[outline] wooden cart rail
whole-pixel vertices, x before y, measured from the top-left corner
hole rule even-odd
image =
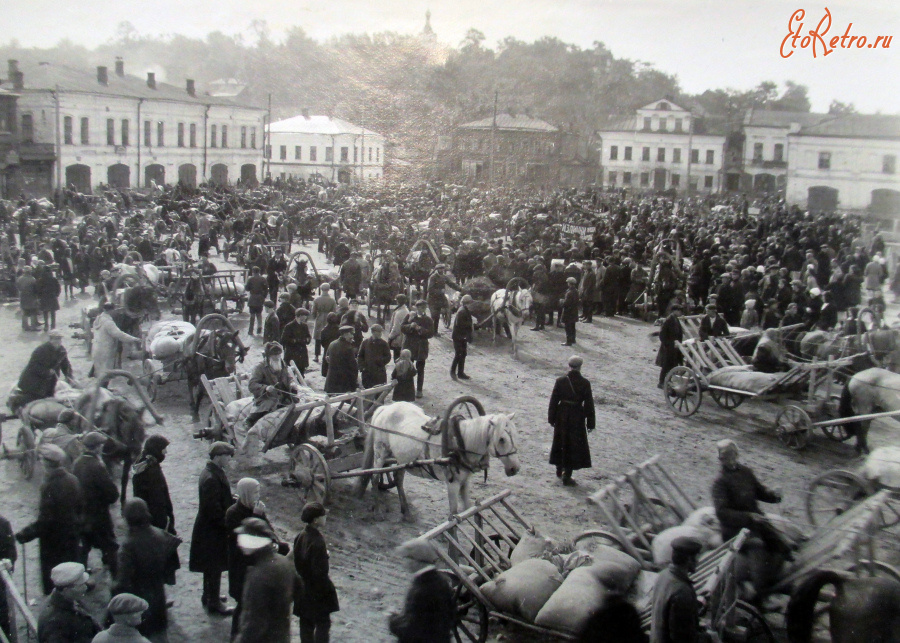
[[[0,564],[0,591],[4,592],[7,597],[12,599],[11,605],[8,601],[8,607],[10,619],[10,625],[13,632],[12,640],[16,641],[16,613],[22,613],[28,631],[29,641],[31,636],[37,637],[38,624],[37,620],[27,604],[27,589],[24,597],[19,592],[11,576],[11,572],[13,568],[12,562],[8,559],[1,559]],[[0,630],[0,640],[8,641],[2,630]]]

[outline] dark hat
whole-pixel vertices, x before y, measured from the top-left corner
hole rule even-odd
[[[699,554],[702,549],[702,543],[698,540],[694,538],[682,536],[672,540],[672,548],[673,552],[679,552],[688,555],[694,555]]]
[[[110,615],[119,615],[139,613],[145,612],[149,607],[149,603],[145,600],[133,594],[127,593],[122,593],[113,597],[110,601],[107,608]]]
[[[326,317],[326,322],[329,323],[336,323],[340,321],[340,315],[336,312],[330,312]]]
[[[274,302],[270,300],[265,300],[264,303],[264,307],[268,307],[270,308],[274,307]]]
[[[308,309],[302,307],[295,310],[295,316],[304,315],[308,316],[310,313]]]
[[[373,332],[383,332],[384,330],[383,326],[379,324],[373,324],[370,329]]]
[[[301,520],[306,523],[308,523],[321,516],[326,515],[326,511],[322,503],[316,502],[308,502],[303,508],[301,512]]]
[[[221,441],[216,441],[211,444],[208,452],[210,458],[222,455],[226,455],[233,456],[235,452],[234,448],[231,444]]]
[[[717,311],[718,309],[717,305],[711,303],[706,305],[706,307],[705,307],[707,311]]]
[[[407,296],[404,294],[398,294],[396,298],[397,305],[398,304],[405,304],[409,301],[408,300]]]
[[[427,301],[423,299],[420,299],[415,302],[415,306],[427,306]]]
[[[343,325],[339,327],[339,332],[342,334],[346,332],[355,332],[355,327],[351,325]]]
[[[272,341],[265,344],[264,349],[264,357],[268,357],[283,354],[283,348],[280,343]]]
[[[92,431],[84,436],[82,439],[82,443],[85,448],[92,450],[104,446],[108,440],[107,436],[97,431]]]
[[[671,304],[670,308],[672,311],[677,310],[683,310],[683,306],[680,302],[676,301]]]
[[[353,298],[354,299],[350,299],[349,304],[352,305],[359,305],[359,301],[357,299]]]
[[[140,498],[131,498],[125,504],[123,510],[123,516],[129,525],[137,526],[150,524],[152,517],[145,501]]]
[[[103,304],[103,310],[112,310],[116,307],[115,306],[112,302],[107,302]]]
[[[234,530],[236,534],[242,534],[264,538],[267,538],[273,541],[278,541],[277,537],[274,531],[267,521],[257,517],[248,517],[243,520],[240,526]]]

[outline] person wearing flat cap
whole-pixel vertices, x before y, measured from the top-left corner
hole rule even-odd
[[[34,400],[53,397],[56,385],[60,377],[64,378],[67,383],[73,384],[73,372],[65,348],[62,344],[63,333],[58,330],[50,330],[48,341],[39,345],[32,353],[26,366],[20,376],[17,387],[19,391],[16,397],[17,403],[16,409],[11,407],[12,412],[17,412],[18,408]]]
[[[361,374],[362,388],[369,388],[387,383],[386,367],[391,361],[391,351],[387,342],[383,337],[383,327],[379,324],[375,324],[370,328],[371,336],[363,340],[358,352],[358,363]]]
[[[672,541],[672,560],[668,568],[659,574],[654,585],[652,600],[650,643],[704,643],[711,640],[700,626],[700,605],[689,575],[697,568],[697,561],[702,548],[701,542],[697,539],[681,536]]]
[[[254,396],[254,411],[247,417],[247,426],[251,427],[266,414],[288,405],[292,402],[292,393],[296,388],[296,384],[285,365],[283,347],[277,342],[270,342],[264,345],[263,354],[263,361],[255,366],[251,374],[248,384],[249,391]]]
[[[50,594],[54,586],[50,574],[57,565],[67,562],[77,562],[81,560],[81,530],[84,519],[84,499],[78,478],[64,468],[69,458],[59,446],[46,444],[39,447],[38,452],[44,468],[44,481],[41,488],[37,520],[16,534],[16,540],[23,544],[39,538],[41,577],[45,595]]]
[[[240,603],[241,609],[238,631],[233,643],[290,643],[290,621],[295,599],[295,591],[298,585],[296,572],[290,560],[278,553],[279,540],[270,524],[260,517],[247,517],[235,531],[237,535],[237,545],[247,560],[247,570]]]
[[[683,331],[680,320],[683,310],[682,305],[674,299],[670,306],[670,312],[660,328],[659,334],[660,346],[656,359],[656,365],[660,367],[658,383],[658,388],[662,389],[667,375],[671,369],[682,363],[682,356],[675,343],[683,340]]]
[[[227,570],[227,562],[229,533],[225,523],[226,512],[232,503],[231,487],[224,468],[234,454],[234,447],[225,442],[213,442],[209,448],[209,459],[199,478],[199,505],[193,528],[190,552],[189,571],[203,573],[203,590],[200,603],[212,614],[230,615],[234,609],[226,606],[220,594],[221,580],[221,573]]]
[[[89,576],[84,566],[77,562],[65,562],[52,567],[49,580],[52,584],[52,591],[38,618],[38,643],[90,643],[101,629],[97,622],[93,619],[87,606],[82,603],[89,590]]]
[[[579,317],[580,299],[577,287],[577,280],[573,277],[568,277],[566,281],[567,289],[562,300],[560,302],[561,313],[560,318],[564,326],[566,337],[566,341],[561,344],[564,346],[573,346],[576,342],[576,324]]]
[[[289,323],[283,328],[281,336],[281,343],[284,348],[284,362],[288,365],[294,363],[302,375],[305,375],[309,365],[309,359],[307,346],[311,343],[312,338],[307,321],[309,317],[309,312],[306,308],[300,307],[295,312],[295,319]]]
[[[93,431],[82,437],[83,454],[76,459],[73,466],[73,473],[79,481],[85,504],[84,523],[82,533],[82,561],[86,563],[90,551],[95,548],[101,550],[103,563],[110,571],[111,575],[116,576],[116,554],[118,547],[109,508],[120,498],[118,490],[101,458],[103,449],[107,442],[107,436],[97,431]]]
[[[460,300],[460,306],[452,322],[451,338],[453,342],[454,355],[450,368],[450,376],[454,381],[458,379],[465,380],[471,379],[465,372],[465,364],[467,356],[467,344],[472,341],[474,332],[474,319],[469,307],[473,304],[473,298],[466,293]]]
[[[339,327],[340,336],[329,344],[324,358],[328,366],[324,387],[325,392],[329,394],[335,394],[351,392],[357,390],[359,370],[357,359],[357,350],[353,340],[356,328],[351,325],[343,325]]]
[[[396,636],[400,643],[450,643],[455,609],[452,590],[445,575],[436,569],[435,564],[438,558],[433,546],[425,539],[417,538],[406,542],[397,549],[403,557],[406,568],[413,575],[411,585],[407,593],[402,611],[391,615],[389,619],[389,631]]]
[[[368,319],[363,313],[359,311],[359,300],[353,299],[348,302],[348,310],[341,316],[340,325],[343,326],[348,325],[354,327],[353,342],[354,346],[358,349],[362,341],[364,333],[369,330]]]
[[[699,327],[699,336],[701,341],[705,341],[711,337],[722,337],[727,336],[730,332],[728,324],[724,318],[719,315],[718,305],[710,303],[705,308],[706,314],[701,320]]]
[[[438,264],[429,277],[426,291],[427,293],[427,302],[431,315],[435,336],[439,336],[438,330],[442,312],[448,309],[449,305],[446,292],[447,287],[457,291],[461,290],[459,286],[448,273],[446,264]]]
[[[421,299],[415,302],[415,309],[409,313],[401,325],[401,331],[404,337],[403,348],[409,350],[417,372],[416,393],[416,398],[423,398],[425,364],[429,354],[429,340],[434,334],[435,326],[431,318],[426,314],[427,304],[425,300]]]
[[[107,612],[113,622],[107,629],[97,634],[92,643],[150,643],[150,640],[144,637],[139,629],[144,615],[149,606],[146,600],[130,593],[119,593],[112,597],[107,606]]]
[[[328,643],[331,621],[330,614],[340,610],[336,589],[329,576],[329,554],[321,530],[326,523],[327,514],[324,506],[318,502],[308,502],[301,511],[301,519],[306,525],[294,540],[294,561],[295,569],[301,580],[302,589],[295,598],[294,614],[299,617],[301,643]]]
[[[577,483],[571,478],[573,470],[592,467],[587,433],[595,429],[595,411],[590,382],[580,374],[583,360],[579,355],[573,355],[568,360],[569,372],[556,380],[551,396],[548,409],[548,422],[554,427],[554,431],[549,463],[556,466],[556,473],[565,486],[573,486]]]

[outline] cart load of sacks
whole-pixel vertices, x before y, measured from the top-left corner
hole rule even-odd
[[[182,321],[173,320],[158,322],[151,326],[146,336],[145,347],[152,359],[159,360],[171,359],[176,356],[188,356],[196,330],[195,325]]]

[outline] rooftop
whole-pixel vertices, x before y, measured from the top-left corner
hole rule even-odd
[[[344,120],[323,115],[299,115],[294,117],[272,123],[268,130],[272,133],[293,133],[334,135],[345,134],[375,136],[382,136],[375,132],[348,122]]]
[[[767,110],[751,108],[747,110],[744,119],[744,127],[773,127],[788,128],[793,123],[798,123],[803,127],[814,125],[826,119],[835,118],[827,114],[787,111]]]
[[[801,129],[797,135],[804,136],[815,136],[861,138],[889,138],[896,139],[900,138],[900,116],[851,114],[839,116],[832,115],[828,119]]]
[[[523,114],[512,115],[507,113],[501,113],[496,115],[496,129],[511,130],[551,132],[557,132],[557,128],[542,120]],[[492,129],[494,121],[493,116],[483,119],[463,124],[458,127],[462,129]]]

